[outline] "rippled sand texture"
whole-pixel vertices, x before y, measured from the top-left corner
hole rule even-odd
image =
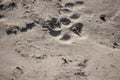
[[[120,0],[0,0],[0,80],[120,80]]]

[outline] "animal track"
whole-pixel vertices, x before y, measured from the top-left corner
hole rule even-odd
[[[26,24],[26,27],[21,29],[20,31],[22,32],[26,32],[28,29],[32,29],[35,25],[34,23],[28,23],[30,24]]]
[[[68,40],[72,37],[70,35],[67,34],[63,35],[63,37],[59,40]]]
[[[53,18],[50,20],[48,20],[44,22],[43,27],[44,28],[48,28],[49,30],[54,29],[58,27],[59,29],[61,26],[61,25],[57,18]]]
[[[105,22],[106,22],[106,15],[100,15],[100,19]]]
[[[19,67],[16,67],[13,71],[13,73],[12,73],[15,79],[16,80],[20,78],[24,73],[23,69]],[[13,80],[14,80],[14,79],[13,78]]]
[[[50,30],[49,34],[55,37],[60,35],[61,34],[61,30],[57,31],[50,29],[49,32]]]
[[[61,18],[60,21],[63,25],[69,25],[71,23],[70,19],[65,18]]]
[[[78,5],[83,5],[84,3],[84,1],[76,1],[75,4]]]
[[[48,30],[50,35],[55,37],[60,35],[61,34],[61,30],[54,30],[57,28],[61,28],[61,25],[60,20],[59,22],[57,18],[53,18],[50,20],[48,20],[44,22],[42,27],[44,28],[48,28],[46,29]]]
[[[0,3],[0,10],[12,10],[17,6],[15,2],[11,0],[9,1],[8,1],[5,3]],[[3,0],[3,2],[4,2],[4,1]]]
[[[77,19],[81,16],[80,15],[79,13],[75,13],[71,15],[70,18],[73,19]]]
[[[6,17],[4,15],[0,15],[0,19]]]
[[[85,80],[87,79],[88,75],[88,73],[87,75],[85,71],[84,71],[87,66],[88,59],[84,58],[79,59],[81,58],[79,57],[78,56],[73,58],[72,56],[72,58],[68,57],[65,57],[65,56],[60,59],[63,61],[62,66],[63,71],[61,73],[63,74],[59,74],[56,76],[56,80],[65,80],[63,79],[68,80],[77,80],[81,79],[84,80],[85,77],[86,79]],[[83,65],[85,66],[79,66],[79,64]]]
[[[67,3],[66,2],[65,7],[73,7],[74,5],[74,3]]]
[[[73,12],[71,10],[67,9],[62,9],[61,8],[60,13],[66,13],[67,14]]]
[[[9,25],[5,26],[7,27],[6,30],[7,35],[13,34],[17,34],[17,32],[19,28],[18,26]]]
[[[73,25],[72,26],[70,29],[72,31],[76,34],[80,36],[81,31],[83,27],[83,24],[81,23],[76,23]]]
[[[81,13],[76,11],[74,12],[73,8],[77,6],[78,8],[78,5],[83,5],[84,3],[84,1],[75,1],[77,2],[73,2],[65,3],[62,8],[60,8],[59,12],[61,16],[58,18],[51,18],[51,20],[49,20],[45,21],[45,25],[44,23],[43,28],[47,28],[49,32],[50,35],[54,37],[61,36],[63,37],[59,37],[59,40],[63,41],[67,41],[71,39],[71,37],[72,33],[71,34],[68,32],[73,32],[75,34],[79,36],[80,36],[81,31],[82,33],[83,23],[77,22],[81,15]],[[56,28],[58,29],[60,30],[56,30]],[[67,35],[66,33],[67,31]],[[65,27],[66,26],[68,27]]]
[[[75,1],[77,2],[72,3],[74,2],[66,3],[65,2],[65,7],[72,8],[70,7],[74,7],[78,5],[83,5],[84,3],[84,1]]]
[[[20,32],[25,32],[30,29],[31,29],[36,25],[33,23],[29,23],[27,24],[26,25],[26,26],[21,28],[19,25],[6,25],[6,31],[7,35],[13,34],[17,34],[20,30]]]

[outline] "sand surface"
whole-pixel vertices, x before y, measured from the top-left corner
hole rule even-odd
[[[0,0],[0,80],[120,80],[120,0]]]

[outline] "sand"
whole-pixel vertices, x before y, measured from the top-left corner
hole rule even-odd
[[[120,80],[120,22],[120,0],[0,0],[0,80]]]

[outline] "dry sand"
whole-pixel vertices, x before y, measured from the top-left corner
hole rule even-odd
[[[0,0],[0,80],[120,80],[120,0]]]

